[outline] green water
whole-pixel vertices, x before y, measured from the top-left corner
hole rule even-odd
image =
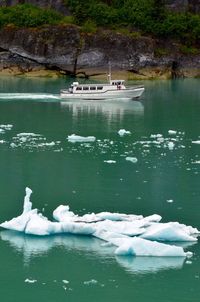
[[[78,214],[105,211],[150,215],[156,213],[161,215],[164,221],[176,221],[200,228],[200,145],[191,142],[200,140],[200,80],[155,81],[145,83],[146,90],[140,102],[136,101],[127,101],[95,103],[66,102],[62,103],[58,96],[59,90],[65,86],[64,80],[9,78],[0,78],[0,125],[11,124],[12,128],[0,134],[0,222],[13,218],[21,213],[26,185],[33,190],[32,200],[34,207],[39,208],[48,218],[52,218],[52,212],[59,204],[69,204],[72,210]],[[195,253],[189,262],[181,258],[127,257],[116,257],[112,247],[103,246],[101,241],[90,237],[70,236],[64,235],[41,238],[21,235],[10,231],[0,230],[0,297],[3,302],[34,301],[71,301],[75,302],[94,301],[126,301],[149,302],[200,301],[200,247],[198,243],[192,245],[184,244],[185,249]],[[67,136],[73,134],[85,136],[94,135],[97,141],[89,144],[71,143],[67,141]],[[119,129],[131,130],[131,135],[121,137],[117,134]],[[19,133],[33,133],[39,135],[30,137],[20,139]],[[164,141],[158,144],[152,134],[162,134]],[[126,156],[136,157],[138,162],[134,164],[125,160]],[[174,149],[169,151],[168,142],[174,142]],[[175,135],[169,135],[168,130],[178,131]],[[26,279],[37,281],[33,283],[25,282]],[[108,164],[106,160],[112,160],[116,163]]]

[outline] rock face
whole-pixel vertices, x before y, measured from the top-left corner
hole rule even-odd
[[[154,77],[159,77],[166,73],[167,77],[186,74],[193,69],[195,75],[200,75],[200,55],[193,56],[181,55],[177,44],[172,41],[158,41],[148,37],[137,37],[127,36],[109,31],[100,31],[95,34],[88,34],[82,33],[78,27],[70,25],[67,26],[46,26],[39,29],[20,29],[10,26],[0,30],[0,70],[18,68],[22,73],[40,69],[51,69],[70,74],[77,74],[77,72],[81,72],[91,75],[92,73],[105,72],[108,68],[108,62],[111,62],[113,70],[121,71],[129,71],[136,76],[142,76],[147,77],[153,73]],[[164,48],[165,52],[160,55]]]
[[[200,0],[165,0],[166,4],[167,7],[174,11],[178,11],[180,12],[185,11],[189,11],[195,13],[200,13]]]
[[[0,6],[11,6],[19,4],[27,3],[38,6],[42,8],[50,8],[54,9],[59,12],[68,15],[69,13],[69,12],[66,5],[64,0],[0,0]]]
[[[21,3],[29,3],[35,5],[36,5],[42,8],[52,8],[56,10],[61,13],[68,15],[69,14],[69,10],[67,8],[65,0],[0,0],[0,6],[8,6],[15,5]],[[166,6],[173,10],[178,11],[190,11],[194,13],[200,13],[200,0],[163,0],[166,4]]]

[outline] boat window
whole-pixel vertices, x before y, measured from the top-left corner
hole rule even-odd
[[[82,90],[82,87],[76,87],[76,90]]]
[[[101,86],[97,87],[97,90],[102,90],[103,88],[104,87]]]
[[[89,87],[83,87],[83,90],[89,90]]]
[[[96,90],[96,87],[90,87],[90,90]]]

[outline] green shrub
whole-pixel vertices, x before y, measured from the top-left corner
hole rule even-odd
[[[200,53],[199,49],[198,49],[194,47],[189,47],[185,45],[183,45],[180,47],[180,50],[183,54],[188,55],[198,55]]]
[[[95,33],[97,31],[97,27],[94,21],[88,20],[82,25],[81,29],[83,32],[90,33]]]
[[[45,10],[29,4],[21,4],[23,5],[18,5],[10,7],[4,7],[0,8],[0,26],[3,26],[7,24],[14,24],[15,26],[24,27],[35,27],[40,26],[46,24],[55,24],[59,22],[62,18],[62,15],[54,11],[49,9],[45,9]]]

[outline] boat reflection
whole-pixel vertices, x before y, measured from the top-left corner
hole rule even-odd
[[[144,112],[144,108],[143,104],[139,101],[135,101],[126,99],[121,99],[117,101],[116,100],[104,101],[68,101],[62,102],[60,103],[62,110],[69,110],[71,111],[74,118],[79,117],[83,114],[104,115],[111,119],[113,117],[123,118],[123,117],[126,113],[130,113],[137,116],[143,116]]]
[[[118,264],[122,267],[128,272],[132,274],[142,274],[153,273],[164,270],[175,269],[181,269],[186,259],[182,257],[143,257],[121,256],[114,256],[114,252],[117,247],[106,244],[102,241],[96,238],[87,236],[63,235],[52,236],[44,237],[39,237],[27,235],[12,231],[6,230],[0,232],[0,236],[2,240],[8,242],[14,249],[23,254],[24,260],[25,263],[29,263],[30,260],[36,256],[41,256],[48,253],[51,249],[60,247],[64,248],[68,251],[75,250],[79,252],[83,252],[86,254],[97,256],[103,258],[111,258],[115,257]]]

